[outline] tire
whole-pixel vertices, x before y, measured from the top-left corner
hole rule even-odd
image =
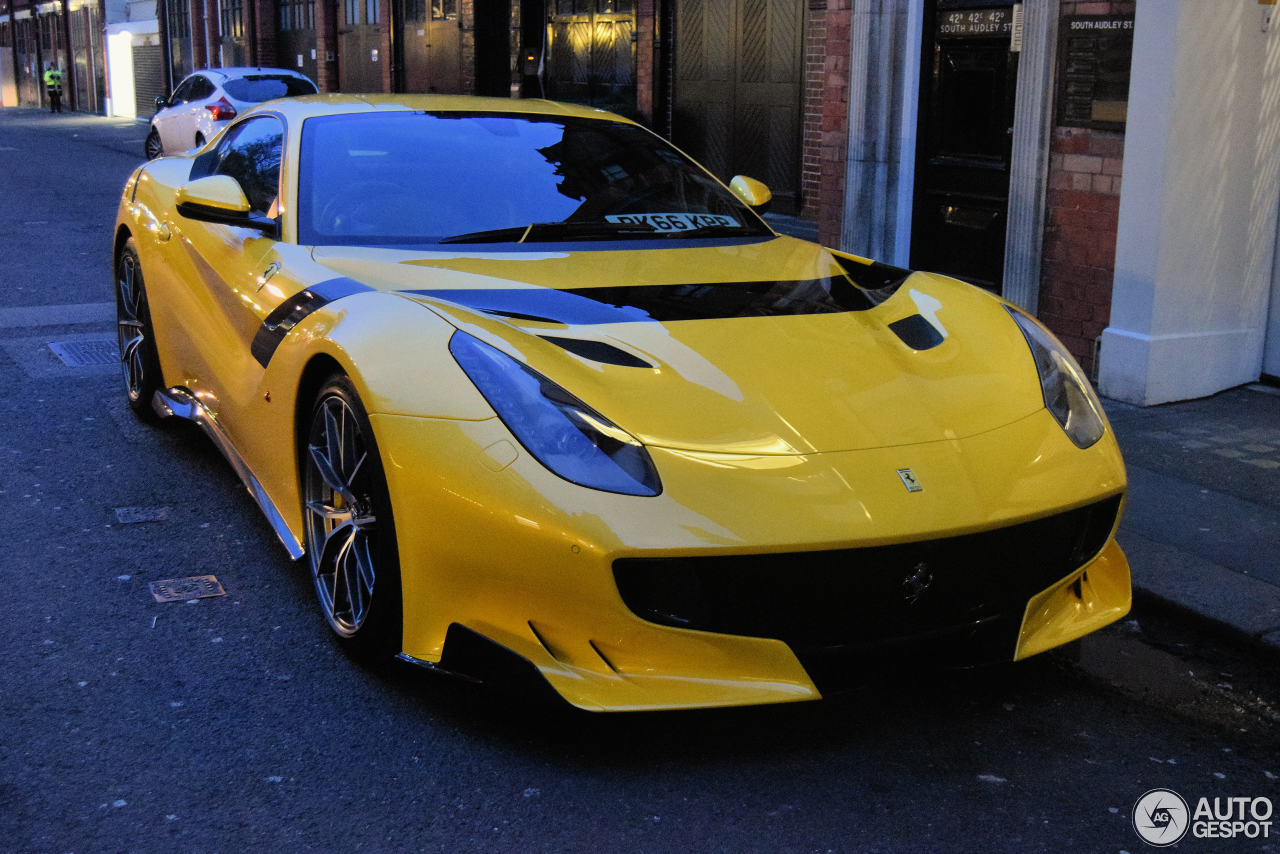
[[[163,145],[158,131],[152,126],[146,140],[144,146],[144,154],[148,160],[155,159],[163,155]]]
[[[115,267],[115,293],[117,312],[118,345],[124,383],[128,403],[135,416],[144,421],[151,422],[159,419],[152,406],[153,395],[162,386],[162,373],[153,330],[145,284],[134,239],[130,237],[117,257]]]
[[[302,489],[306,552],[313,582],[322,613],[339,642],[352,656],[370,662],[384,660],[400,652],[402,637],[401,589],[397,544],[390,497],[372,429],[355,388],[348,377],[337,373],[324,383],[313,404],[302,447]]]

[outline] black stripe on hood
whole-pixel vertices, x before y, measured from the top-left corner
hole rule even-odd
[[[405,292],[459,304],[475,310],[511,318],[572,325],[586,325],[631,322],[673,321],[838,313],[869,310],[889,298],[909,272],[887,267],[901,276],[872,276],[879,286],[874,290],[857,286],[844,276],[794,281],[767,281],[662,285],[616,286],[564,289],[539,287],[502,289],[430,289]]]

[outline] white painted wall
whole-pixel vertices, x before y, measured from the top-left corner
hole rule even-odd
[[[112,116],[136,118],[135,92],[133,74],[132,49],[133,34],[127,23],[107,25],[107,53],[109,96],[106,107],[106,114]]]
[[[1280,200],[1280,21],[1264,34],[1261,29],[1262,6],[1237,0],[1143,0],[1137,5],[1111,324],[1103,333],[1099,382],[1104,395],[1145,405],[1203,396],[1259,378],[1268,312]]]

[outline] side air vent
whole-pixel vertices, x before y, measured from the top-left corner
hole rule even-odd
[[[548,336],[541,336],[545,340],[586,359],[600,363],[639,368],[653,368],[653,365],[615,346],[600,341]]]

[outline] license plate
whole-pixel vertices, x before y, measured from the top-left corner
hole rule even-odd
[[[741,224],[733,217],[725,215],[673,212],[675,213],[654,213],[610,215],[605,217],[607,222],[631,225],[648,225],[661,232],[672,232],[691,231],[699,228],[720,226],[737,227]]]

